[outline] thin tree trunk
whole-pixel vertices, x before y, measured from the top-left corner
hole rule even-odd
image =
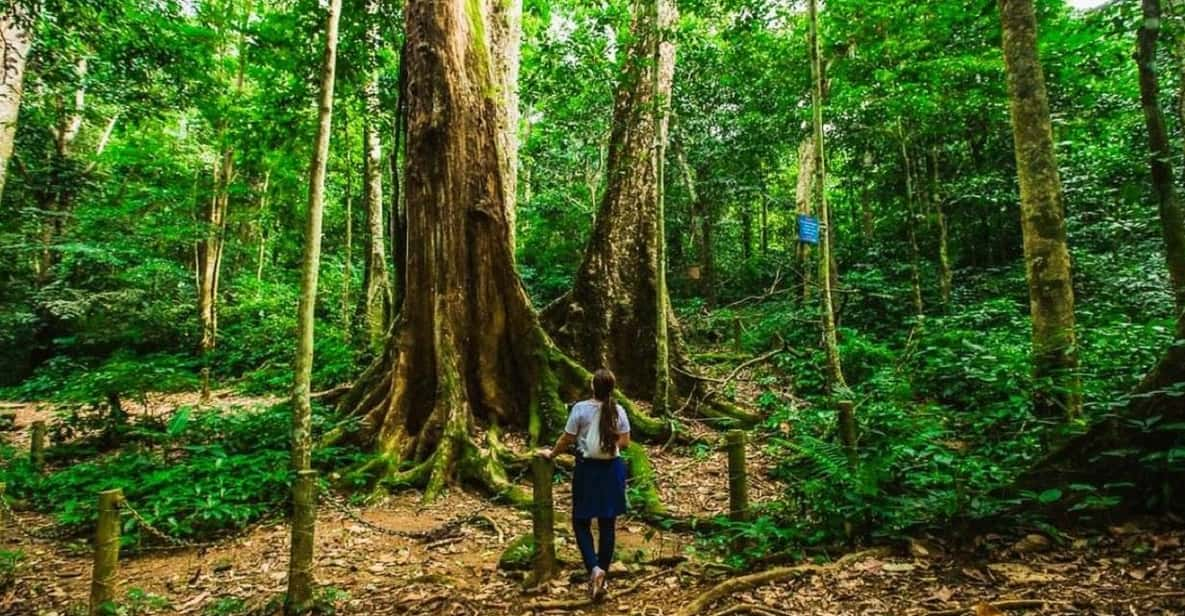
[[[27,57],[31,47],[36,15],[29,10],[28,5],[19,2],[11,4],[0,16],[0,197],[2,197],[5,183],[7,166],[13,152],[23,89],[23,81]]]
[[[266,240],[266,235],[263,220],[267,210],[270,181],[270,170],[265,173],[261,189],[257,227],[259,238],[256,274],[256,279],[257,283],[261,283],[263,279],[263,274],[265,258]]]
[[[808,9],[810,54],[812,75],[812,104],[813,132],[812,143],[815,197],[818,204],[820,229],[819,282],[821,286],[820,308],[827,363],[827,378],[830,392],[843,392],[847,390],[847,385],[843,374],[835,321],[834,301],[832,296],[831,257],[831,235],[829,231],[829,210],[826,198],[826,169],[825,165],[822,105],[823,76],[818,37],[818,15],[817,0],[809,0]],[[845,447],[855,448],[855,443],[844,443]]]
[[[353,226],[354,222],[353,205],[353,181],[355,170],[351,154],[352,150],[349,116],[344,107],[341,111],[343,130],[343,137],[345,156],[345,188],[343,198],[346,212],[345,217],[345,238],[343,272],[340,305],[340,316],[347,341],[352,339],[353,329],[353,317],[354,307],[352,302],[351,293],[353,278]],[[369,152],[363,152],[365,157]],[[370,267],[368,262],[365,267]]]
[[[950,303],[953,284],[953,277],[949,252],[949,239],[948,226],[943,198],[940,189],[938,159],[936,150],[932,149],[930,153],[931,181],[932,188],[930,192],[937,221],[939,236],[939,277],[940,297],[944,310],[948,308]]]
[[[768,199],[764,193],[760,197],[761,208],[760,213],[760,248],[762,256],[767,256],[769,247],[768,226]]]
[[[365,290],[363,314],[368,346],[375,353],[381,352],[392,313],[393,300],[385,247],[381,163],[382,158],[381,143],[377,125],[381,110],[379,92],[378,53],[382,46],[379,18],[379,0],[367,0],[366,6],[369,72],[364,90],[365,98],[364,136],[365,148],[364,168],[365,182],[364,200],[367,218],[367,252],[365,272]]]
[[[1141,95],[1141,103],[1149,137],[1151,178],[1157,200],[1165,247],[1165,253],[1177,312],[1185,311],[1185,219],[1175,188],[1171,162],[1172,156],[1166,127],[1159,101],[1159,86],[1156,68],[1156,48],[1160,30],[1161,12],[1159,0],[1142,0],[1143,21],[1138,33],[1138,49],[1136,58],[1139,70],[1139,83]]]
[[[692,233],[699,260],[699,290],[708,308],[716,306],[716,291],[713,248],[713,226],[710,217],[710,208],[702,198],[697,186],[695,173],[688,163],[685,151],[681,147],[677,149],[677,159],[692,206]],[[696,228],[698,223],[698,233]]]
[[[54,245],[61,236],[66,220],[72,208],[73,190],[73,182],[64,177],[58,177],[49,192],[48,200],[44,206],[44,218],[41,223],[40,250],[37,272],[38,287],[49,283],[52,276],[52,270],[57,261],[57,255]],[[86,103],[86,93],[85,82],[88,69],[87,59],[83,58],[76,62],[75,75],[78,82],[73,94],[73,103],[68,112],[64,112],[65,104],[59,100],[60,106],[63,110],[54,133],[55,145],[56,166],[59,170],[67,167],[72,154],[72,148],[82,128]]]
[[[1067,244],[1061,186],[1057,168],[1045,82],[1037,51],[1036,22],[1032,0],[999,0],[1003,35],[1002,44],[1008,87],[1020,192],[1026,273],[1029,286],[1035,387],[1034,409],[1038,416],[1077,416],[1081,409],[1081,391],[1078,367],[1071,266]]]
[[[920,252],[916,232],[918,218],[914,196],[913,169],[912,161],[909,155],[907,139],[901,122],[898,118],[898,130],[904,171],[905,191],[905,198],[907,209],[907,231],[910,247],[911,284],[912,298],[915,316],[920,317],[924,316],[924,306],[921,288],[920,263]]]
[[[392,146],[389,158],[391,184],[389,208],[389,229],[392,257],[392,313],[403,304],[403,296],[406,286],[405,272],[406,268],[406,217],[404,181],[406,177],[405,168],[405,152],[407,117],[406,89],[407,85],[406,62],[407,47],[406,39],[400,49],[395,112],[393,125]]]
[[[306,223],[304,255],[302,263],[297,325],[297,346],[294,365],[292,444],[292,469],[305,470],[310,469],[311,441],[311,404],[310,400],[312,365],[314,349],[314,317],[320,261],[326,168],[330,142],[334,96],[338,27],[342,0],[330,0],[327,18],[318,107],[318,126],[309,173],[308,214]]]

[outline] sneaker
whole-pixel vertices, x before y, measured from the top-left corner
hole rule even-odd
[[[597,600],[603,594],[605,587],[605,571],[599,567],[594,567],[590,575],[590,587],[589,591],[591,600]]]

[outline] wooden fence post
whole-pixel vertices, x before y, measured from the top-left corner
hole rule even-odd
[[[743,521],[749,519],[748,487],[745,452],[746,436],[744,430],[734,429],[726,432],[726,444],[728,463],[728,477],[730,512],[730,518],[736,521]]]
[[[534,552],[532,562],[534,573],[529,585],[535,586],[551,579],[559,570],[555,549],[554,524],[554,506],[552,492],[554,472],[554,463],[550,458],[538,453],[533,456],[531,465],[533,484],[533,498],[532,515]]]
[[[121,488],[99,492],[98,513],[98,521],[96,531],[89,610],[90,616],[105,613],[108,606],[117,600],[119,555],[121,522],[120,511],[124,498]]]
[[[287,594],[285,605],[285,614],[300,614],[305,612],[312,606],[314,581],[313,570],[316,512],[317,472],[312,470],[299,470],[297,475],[293,490],[293,508],[292,533]]]
[[[4,497],[6,489],[6,483],[0,482],[0,501],[2,501]],[[3,531],[6,516],[4,513],[0,513],[0,531]],[[1,502],[0,505],[4,505]]]
[[[44,421],[33,421],[32,426],[30,453],[30,458],[34,468],[41,470],[44,466],[44,455],[46,432],[46,425]]]

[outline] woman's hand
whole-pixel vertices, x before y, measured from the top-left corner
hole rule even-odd
[[[549,448],[540,448],[536,450],[536,454],[546,459],[550,460],[554,459],[555,455],[553,449]]]

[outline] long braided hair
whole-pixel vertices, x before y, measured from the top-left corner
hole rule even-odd
[[[601,403],[600,422],[599,420],[601,450],[607,453],[616,451],[619,434],[619,419],[614,395],[615,381],[615,376],[610,370],[603,368],[596,371],[592,380],[592,386],[595,399]]]

